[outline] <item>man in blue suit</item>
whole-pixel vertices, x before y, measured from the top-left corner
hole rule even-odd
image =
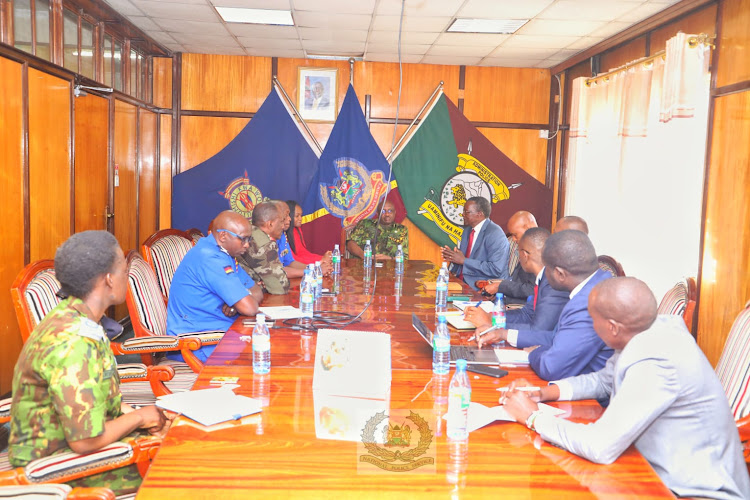
[[[468,199],[464,205],[463,216],[465,225],[459,248],[450,249],[447,245],[442,248],[442,256],[444,260],[451,263],[451,271],[476,290],[475,281],[493,278],[509,279],[508,265],[509,255],[509,244],[504,232],[500,226],[489,220],[491,210],[490,201],[482,197],[473,197]]]
[[[497,330],[481,336],[476,342],[480,345],[505,340],[512,345],[530,350],[529,358],[530,366],[544,380],[556,380],[572,376],[594,372],[602,369],[613,352],[612,348],[606,346],[594,329],[593,322],[588,310],[588,295],[596,284],[611,277],[609,273],[599,269],[596,252],[588,237],[580,231],[566,230],[551,235],[545,244],[542,255],[545,266],[545,276],[553,289],[570,292],[570,300],[561,313],[557,324],[552,332],[540,330],[527,330],[513,334],[508,330]]]
[[[549,229],[541,228],[529,228],[519,242],[519,262],[525,271],[535,277],[536,282],[531,295],[523,308],[508,310],[506,315],[510,336],[517,335],[527,336],[529,331],[546,332],[549,336],[557,324],[562,310],[569,300],[569,292],[556,290],[552,288],[544,275],[544,266],[542,258],[542,252],[545,244],[550,235]],[[477,326],[476,335],[492,326],[491,315],[480,308],[474,307],[467,307],[465,311],[465,318]],[[520,332],[514,334],[512,330]],[[514,337],[513,344],[517,343]]]

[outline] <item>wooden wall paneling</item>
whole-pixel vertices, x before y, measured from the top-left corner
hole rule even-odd
[[[750,80],[750,27],[750,0],[727,0],[722,3],[721,37],[719,41],[721,56],[718,62],[717,87],[720,87]]]
[[[0,211],[3,215],[3,244],[0,248],[0,316],[5,319],[0,324],[0,394],[4,394],[11,390],[13,368],[22,346],[22,342],[9,292],[12,283],[18,273],[24,266],[24,157],[23,136],[24,132],[23,87],[22,64],[0,57],[0,72],[3,76],[2,91],[0,95],[0,156],[2,163],[0,170]]]
[[[184,172],[208,159],[224,148],[249,122],[249,118],[208,117],[202,116],[182,116],[181,120],[180,155],[181,172]]]
[[[328,68],[335,68],[338,70],[337,79],[337,109],[340,109],[342,103],[349,83],[349,63],[346,61],[337,61],[289,58],[278,58],[277,77],[282,86],[297,107],[298,90],[297,90],[298,68],[303,67]],[[355,76],[355,89],[357,80]],[[364,100],[364,94],[360,97]],[[327,139],[327,133],[323,139]]]
[[[549,120],[550,71],[545,69],[524,68],[479,67],[468,66],[466,72],[466,87],[464,101],[464,113],[471,121],[488,121],[518,123],[531,123],[546,124]]]
[[[159,174],[159,229],[171,228],[171,202],[172,184],[171,165],[172,161],[171,154],[171,134],[172,116],[164,114],[159,115],[160,123]]]
[[[611,70],[638,59],[646,56],[646,36],[642,36],[631,41],[623,45],[601,54],[600,65],[600,71],[603,73]],[[652,52],[658,50],[652,45]]]
[[[393,124],[370,124],[370,132],[383,153],[386,157],[389,154],[393,144]],[[398,125],[396,135],[396,142],[397,144],[403,134],[409,125]]]
[[[433,241],[414,224],[409,219],[405,218],[401,223],[407,227],[409,232],[409,259],[419,259],[428,260],[436,264],[441,262],[442,258],[439,246]]]
[[[736,316],[750,298],[750,232],[744,230],[750,226],[750,146],[747,140],[750,135],[750,91],[715,98],[713,130],[706,210],[697,341],[711,363],[715,365],[721,354],[727,335]]]
[[[235,56],[202,54],[182,54],[182,110],[237,111],[256,112],[271,90],[271,58],[265,57]]]
[[[140,108],[139,113],[140,141],[138,150],[139,158],[138,183],[138,236],[139,240],[138,247],[151,235],[157,230],[158,224],[157,220],[158,212],[157,202],[158,166],[156,155],[157,151],[157,114]]]
[[[109,103],[107,99],[92,94],[74,99],[75,172],[74,178],[75,200],[75,231],[96,230],[107,230],[106,207],[108,203],[108,184],[109,180],[108,165],[109,109]]]
[[[518,129],[478,128],[478,130],[484,135],[499,149],[528,173],[533,176],[542,183],[545,183],[546,167],[547,140],[540,138],[538,130]]]
[[[651,34],[651,53],[666,49],[666,41],[675,35],[680,31],[691,34],[696,34],[705,33],[711,35],[716,34],[716,19],[717,5],[713,4],[690,15],[676,21],[654,30]]]
[[[460,66],[413,64],[403,64],[402,96],[399,111],[399,118],[414,118],[440,82],[444,81],[443,90],[448,98],[457,105],[459,97]],[[365,95],[370,93],[372,109],[371,116],[378,118],[394,118],[396,114],[396,107],[398,99],[399,81],[399,67],[397,63],[370,62],[356,62],[355,67],[354,86],[363,107]]]
[[[153,102],[154,106],[167,109],[172,107],[172,66],[173,62],[171,58],[161,57],[153,57]]]
[[[56,248],[71,235],[71,152],[70,101],[71,83],[35,69],[29,69],[29,199],[30,257],[31,261],[53,258]]]

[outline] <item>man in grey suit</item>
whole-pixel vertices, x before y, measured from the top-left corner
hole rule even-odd
[[[678,316],[657,316],[657,302],[646,284],[634,278],[614,278],[599,283],[589,295],[589,309],[597,334],[616,352],[601,371],[553,382],[539,391],[528,392],[512,390],[501,400],[514,418],[540,434],[542,438],[594,462],[604,464],[613,463],[632,443],[649,462],[666,485],[679,496],[725,499],[750,498],[750,482],[742,454],[737,428],[721,385],[711,366]],[[540,412],[534,400],[548,401],[601,398],[611,397],[609,405],[597,422],[588,425],[568,421]],[[529,384],[525,381],[517,381],[510,389]]]
[[[509,279],[508,265],[509,253],[509,244],[501,227],[490,220],[491,207],[488,199],[481,197],[472,197],[467,200],[463,209],[463,216],[465,225],[460,245],[451,250],[447,245],[442,248],[442,256],[445,261],[452,263],[451,271],[476,290],[475,281],[493,278]]]

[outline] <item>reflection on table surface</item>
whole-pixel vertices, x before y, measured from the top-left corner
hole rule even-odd
[[[193,389],[210,389],[212,377],[239,377],[235,393],[260,399],[266,407],[258,414],[208,428],[180,416],[171,428],[138,494],[138,499],[195,498],[307,498],[390,497],[461,498],[492,496],[499,498],[583,498],[608,497],[669,498],[673,497],[639,453],[632,447],[610,466],[597,465],[543,442],[537,434],[516,423],[495,422],[471,433],[467,446],[457,445],[446,440],[444,414],[447,410],[448,377],[434,377],[431,370],[431,349],[411,327],[411,312],[415,312],[430,328],[434,327],[434,298],[424,292],[419,281],[435,279],[437,268],[428,262],[408,261],[405,275],[397,287],[391,262],[377,270],[374,301],[360,321],[346,329],[382,331],[391,335],[393,375],[388,401],[342,399],[312,392],[316,334],[283,328],[272,329],[272,367],[270,375],[253,375],[251,345],[239,337],[251,334],[252,327],[243,327],[241,319],[229,330],[196,381]],[[362,422],[382,411],[395,415],[401,410],[412,412],[429,425],[433,442],[434,466],[428,471],[364,473],[358,466],[363,446],[360,439]],[[367,287],[359,260],[349,260],[338,283],[345,293],[322,299],[320,309],[341,311],[356,315],[368,299],[363,295]],[[504,367],[510,374],[500,379],[470,373],[472,400],[490,406],[498,405],[498,389],[523,376],[533,383],[544,383],[527,367]],[[550,403],[566,411],[564,418],[581,422],[596,421],[603,409],[594,401]],[[272,296],[264,305],[297,304],[297,289],[287,296]],[[453,332],[453,343],[465,342],[470,334]],[[423,435],[410,423],[412,436]],[[327,277],[323,287],[330,288],[333,282]]]

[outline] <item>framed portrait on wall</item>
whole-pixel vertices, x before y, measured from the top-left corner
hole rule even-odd
[[[298,72],[298,94],[297,107],[301,115],[305,120],[315,122],[334,122],[337,115],[337,68],[321,68],[299,67]]]

